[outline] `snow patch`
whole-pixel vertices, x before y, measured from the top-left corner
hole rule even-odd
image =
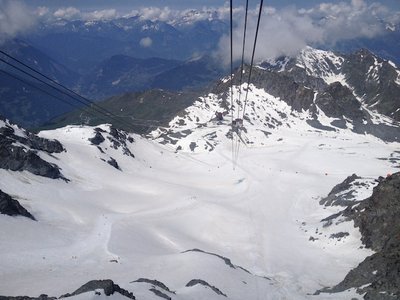
[[[296,66],[300,67],[305,69],[308,75],[321,78],[328,84],[333,82],[338,81],[345,85],[344,75],[341,72],[341,68],[344,58],[333,53],[334,52],[315,49],[310,47],[305,47],[307,48],[303,49],[297,58]]]
[[[120,83],[121,79],[116,79],[118,80],[113,81],[112,84],[114,86],[118,85]]]

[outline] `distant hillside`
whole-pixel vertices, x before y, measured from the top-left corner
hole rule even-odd
[[[69,104],[56,99],[51,95],[55,95],[65,101],[68,101],[66,97],[60,94],[41,83],[33,82],[28,80],[30,84],[34,85],[36,88],[19,81],[1,72],[0,73],[0,114],[6,117],[15,123],[19,124],[27,128],[34,128],[39,126],[48,120],[82,106],[78,103],[72,102]],[[47,91],[50,95],[40,91],[42,90]]]
[[[158,58],[150,58],[144,59],[136,58],[124,55],[115,55],[94,67],[90,73],[82,77],[79,83],[79,88],[81,92],[93,98],[100,99],[111,96],[121,94],[125,92],[131,92],[149,89],[155,77],[164,72],[178,66],[181,62],[174,60],[170,60]]]
[[[226,71],[223,66],[219,65],[211,56],[203,56],[196,59],[191,59],[185,62],[158,58],[148,58],[144,59],[136,58],[124,55],[116,55],[95,66],[89,74],[82,76],[78,88],[80,92],[92,99],[100,100],[112,96],[128,92],[133,92],[159,88],[172,91],[192,90],[202,88],[206,86],[223,75]]]
[[[36,70],[57,81],[69,86],[74,86],[77,82],[79,77],[78,73],[60,63],[46,53],[26,42],[18,39],[8,41],[2,46],[2,50],[17,59],[28,65]],[[4,55],[0,55],[4,59],[13,63],[16,64]],[[10,69],[2,63],[0,68]]]
[[[62,116],[53,119],[45,124],[41,129],[47,129],[60,127],[71,124],[75,124],[96,125],[104,123],[114,123],[114,125],[125,130],[141,133],[146,133],[160,126],[166,125],[172,118],[195,101],[199,94],[192,92],[173,92],[157,89],[143,92],[129,93],[109,98],[104,101],[98,103],[99,106],[106,109],[125,121],[118,124],[110,118],[105,117],[97,112],[87,109],[73,111]],[[127,126],[126,122],[132,124],[132,126]]]
[[[211,57],[205,56],[185,62],[154,57],[144,59],[121,55],[112,56],[92,68],[90,73],[81,75],[70,70],[28,43],[17,40],[8,43],[4,49],[7,53],[31,67],[52,79],[92,100],[99,100],[116,95],[160,88],[173,91],[201,89],[208,85],[222,75],[224,71]],[[9,66],[2,64],[0,68],[29,83],[24,83],[3,73],[0,74],[0,113],[12,121],[31,129],[39,127],[58,116],[72,111],[82,106],[81,104]],[[5,56],[1,56],[12,64],[37,77],[40,76],[18,64]],[[60,102],[59,98],[69,103]]]

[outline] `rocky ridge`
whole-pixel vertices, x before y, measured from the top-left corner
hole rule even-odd
[[[266,62],[260,66],[268,70],[274,70],[294,78],[296,82],[302,83],[315,90],[320,94],[329,85],[335,82],[339,82],[350,90],[353,95],[367,108],[388,116],[400,122],[400,101],[399,94],[400,86],[399,82],[400,70],[393,62],[381,58],[366,49],[362,49],[347,55],[335,53],[328,51],[319,50],[308,47],[301,52],[299,56],[293,59],[286,59],[280,64],[275,61],[270,63]]]
[[[44,294],[37,297],[20,296],[12,297],[4,296],[0,296],[0,300],[52,300],[59,299],[68,298],[80,295],[87,293],[93,292],[94,295],[99,296],[103,293],[106,297],[111,295],[118,294],[122,296],[127,299],[136,299],[134,295],[130,292],[122,288],[111,280],[107,279],[108,280],[94,280],[90,281],[83,285],[75,291],[71,293],[64,294],[59,297],[50,297]]]
[[[340,217],[354,221],[355,227],[358,227],[362,235],[361,239],[366,248],[369,248],[376,252],[368,257],[355,268],[348,273],[342,282],[331,288],[327,288],[317,292],[327,292],[332,293],[341,292],[351,288],[356,288],[360,294],[364,294],[364,299],[374,299],[378,300],[397,299],[400,297],[400,283],[399,279],[400,269],[400,226],[398,222],[398,216],[400,212],[400,171],[385,178],[380,178],[378,184],[373,190],[372,196],[362,201],[355,201],[350,204],[348,203],[351,193],[348,188],[360,178],[354,174],[333,189],[327,198],[323,199],[321,203],[327,205],[338,205],[346,207],[341,212],[321,221],[326,222],[339,219]]]
[[[388,142],[400,141],[399,120],[397,113],[400,109],[400,86],[396,76],[400,71],[393,63],[383,60],[364,50],[353,54],[353,56],[343,56],[327,51],[307,48],[295,59],[283,58],[279,60],[262,63],[253,70],[244,119],[244,133],[249,135],[249,139],[244,139],[246,143],[258,143],[253,140],[261,139],[262,133],[268,135],[279,128],[306,126],[310,130],[330,131],[339,133],[345,131],[363,135],[368,134]],[[171,120],[167,128],[160,128],[151,135],[163,144],[171,144],[177,151],[211,151],[226,137],[230,137],[229,128],[231,116],[230,76],[218,82],[205,94]],[[233,115],[238,118],[244,113],[244,95],[247,89],[247,83],[240,85],[240,74],[238,69],[233,75]],[[390,87],[391,93],[381,93],[385,85]],[[194,132],[202,128],[202,137],[194,136]],[[215,113],[222,113],[223,120],[218,120]],[[356,66],[350,67],[363,57],[366,58]],[[214,125],[229,125],[225,129]],[[244,72],[245,78],[249,70],[246,66]],[[180,140],[191,140],[191,144]],[[358,77],[353,73],[359,73]]]

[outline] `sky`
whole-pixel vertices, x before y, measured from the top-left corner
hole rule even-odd
[[[25,0],[23,2],[30,6],[36,7],[39,6],[45,6],[50,8],[67,7],[71,6],[79,9],[86,10],[113,8],[121,10],[137,9],[146,6],[150,6],[163,7],[167,6],[174,9],[200,8],[205,6],[210,7],[219,7],[227,4],[229,2],[225,0],[148,0],[144,1],[140,0],[71,0]],[[294,5],[299,8],[309,8],[324,2],[337,3],[342,1],[301,0],[296,1],[290,0],[271,0],[269,1],[264,1],[264,5],[279,8]],[[400,0],[384,0],[378,1],[368,0],[364,2],[369,4],[375,2],[380,3],[393,9],[400,9]],[[246,4],[244,0],[234,0],[232,5],[237,6]],[[249,0],[250,5],[255,6],[261,1],[255,0]]]
[[[258,43],[259,52],[265,57],[273,58],[282,55],[292,56],[308,45],[332,45],[339,41],[361,38],[373,38],[385,33],[387,24],[396,24],[400,27],[400,0],[344,0],[340,1],[326,0],[301,0],[297,1],[281,0],[266,0],[264,4],[263,18],[260,27],[260,35]],[[0,41],[13,37],[34,27],[40,19],[47,20],[86,20],[91,21],[112,19],[139,15],[142,19],[163,21],[172,24],[175,20],[183,17],[187,18],[187,10],[191,8],[199,8],[199,14],[189,17],[196,20],[209,18],[208,8],[212,8],[217,14],[218,18],[227,21],[229,17],[229,2],[225,0],[149,0],[145,1],[131,0],[0,0]],[[234,44],[239,48],[241,44],[245,1],[234,0],[235,20]],[[259,0],[250,0],[250,6],[248,28],[249,32],[255,32],[258,11],[256,7]],[[228,35],[220,39],[219,47],[222,57],[228,57],[225,53],[229,45]],[[151,46],[151,41],[146,39],[144,46]],[[235,53],[240,54],[240,49],[235,49]],[[251,45],[250,39],[246,45]]]

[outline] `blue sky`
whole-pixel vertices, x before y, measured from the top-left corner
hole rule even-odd
[[[59,0],[25,0],[24,2],[31,6],[46,6],[50,8],[66,7],[71,6],[84,10],[87,9],[91,10],[96,9],[115,8],[119,10],[134,9],[147,6],[168,7],[177,9],[198,8],[205,6],[212,7],[217,7],[222,6],[228,1],[224,0],[145,0],[147,1],[139,0]],[[296,1],[290,0],[272,0],[268,1],[264,1],[264,5],[279,8],[287,6],[294,5],[299,8],[307,8],[323,2],[338,3],[343,1],[300,0]],[[392,8],[393,9],[400,10],[400,0],[381,0],[381,1],[365,0],[366,3],[378,2]],[[244,5],[245,1],[243,0],[234,0],[234,5],[237,6]],[[258,4],[259,0],[250,0],[250,4],[254,5]]]

